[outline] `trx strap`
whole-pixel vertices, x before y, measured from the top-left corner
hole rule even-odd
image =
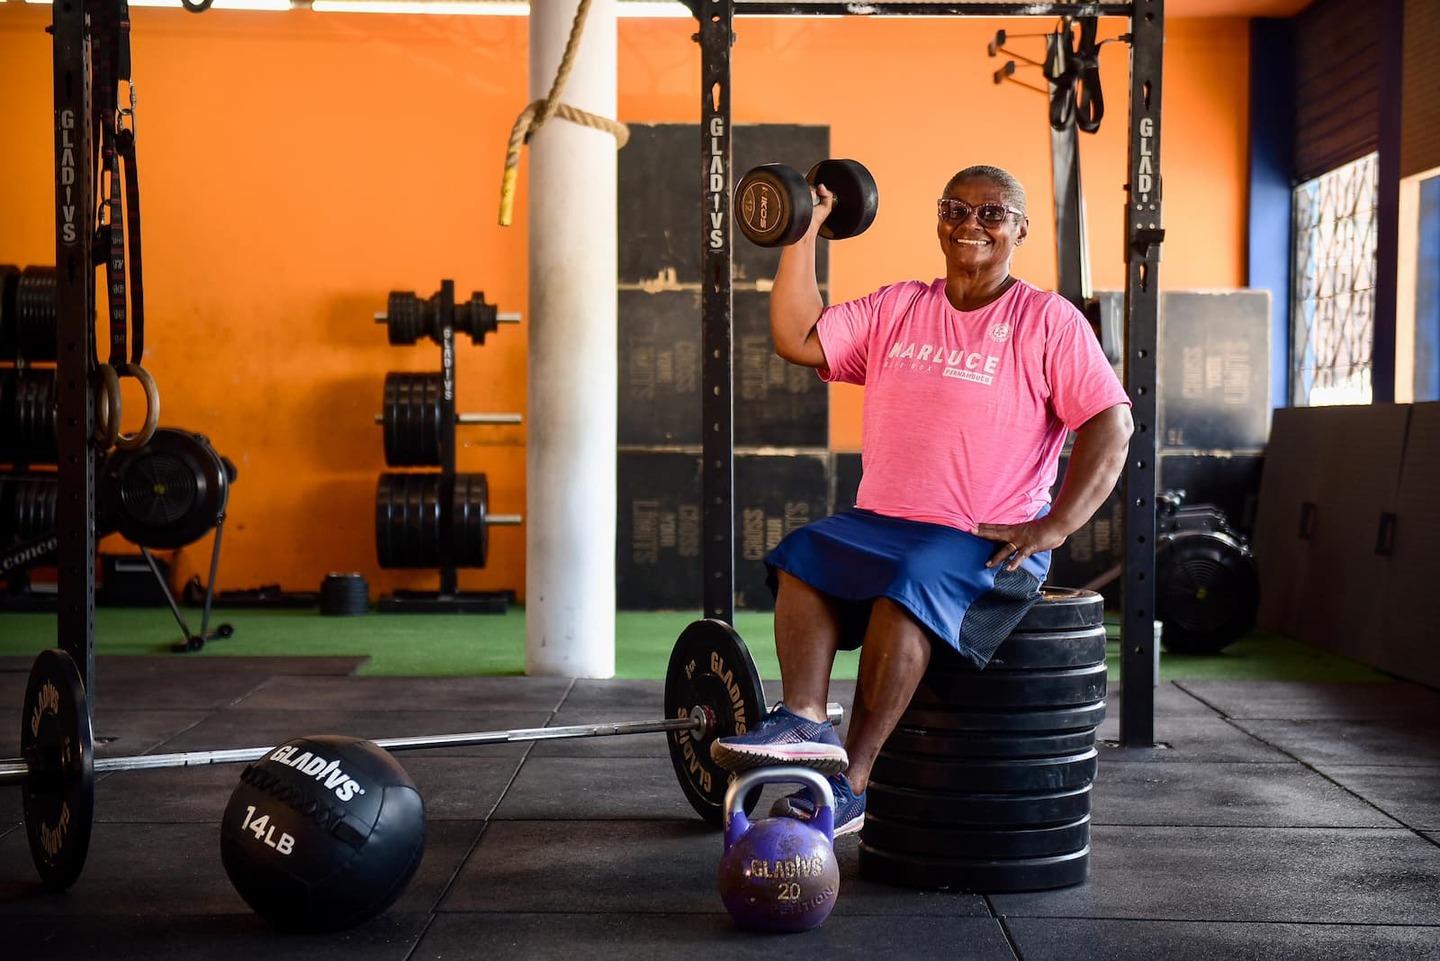
[[[103,446],[136,449],[148,443],[158,423],[159,399],[154,380],[142,365],[144,346],[144,319],[138,179],[134,129],[135,90],[131,76],[128,7],[126,0],[119,0],[113,8],[104,6],[96,18],[96,104],[95,115],[100,153],[99,171],[108,179],[108,196],[102,197],[97,217],[96,252],[104,258],[109,321],[109,362],[95,365],[104,383],[99,398],[96,441]],[[133,434],[120,433],[119,376],[133,376],[140,382],[146,398],[146,415],[141,430]],[[125,81],[130,99],[130,108],[118,108],[120,82]]]
[[[1057,31],[1045,65],[1045,72],[1052,85],[1050,105],[1050,122],[1055,129],[1062,130],[1073,120],[1081,131],[1092,133],[1098,132],[1104,111],[1098,59],[1099,45],[1096,39],[1098,20],[1094,17],[1079,17],[1080,36],[1078,47],[1074,45],[1069,18],[1065,18]]]

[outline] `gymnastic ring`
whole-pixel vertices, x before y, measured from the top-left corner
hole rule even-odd
[[[96,371],[100,375],[101,383],[95,394],[96,414],[93,436],[94,442],[104,450],[108,450],[115,445],[118,437],[121,405],[121,397],[118,375],[113,366],[109,364],[99,364]]]
[[[135,377],[140,383],[144,392],[147,406],[145,418],[141,429],[133,434],[120,433],[115,441],[115,446],[122,450],[136,450],[148,444],[158,425],[160,403],[157,385],[153,377],[140,365],[133,363],[125,363],[120,370],[126,375]]]

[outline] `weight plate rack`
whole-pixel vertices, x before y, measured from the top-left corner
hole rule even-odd
[[[58,499],[57,475],[53,469],[58,462],[56,351],[57,347],[57,274],[54,266],[0,264],[0,582],[4,582],[7,605],[26,610],[30,598],[28,570],[51,553],[53,545],[36,543],[54,532]]]
[[[391,345],[410,345],[427,336],[441,347],[442,369],[438,372],[386,373],[380,415],[386,465],[393,468],[439,468],[435,470],[387,471],[378,476],[375,500],[376,555],[381,569],[439,569],[440,585],[436,592],[398,591],[378,601],[381,612],[504,612],[514,597],[513,591],[461,592],[457,590],[457,569],[487,566],[489,526],[522,524],[518,515],[494,515],[489,512],[487,475],[457,472],[455,435],[457,424],[519,423],[518,415],[457,415],[455,408],[455,333],[469,333],[478,346],[501,320],[511,321],[514,315],[500,315],[477,294],[467,304],[455,304],[453,280],[442,280],[439,292],[424,300],[409,292],[390,292],[385,313],[375,315],[376,323],[386,323]]]

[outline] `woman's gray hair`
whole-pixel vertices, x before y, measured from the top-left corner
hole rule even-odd
[[[1027,210],[1025,190],[1021,183],[1010,173],[998,167],[989,165],[972,165],[961,170],[948,181],[944,192],[948,194],[958,183],[976,179],[988,179],[1000,187],[1004,194],[1007,203],[1023,211]]]

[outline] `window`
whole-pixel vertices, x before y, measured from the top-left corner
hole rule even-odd
[[[1371,382],[1376,265],[1377,154],[1372,154],[1298,185],[1292,194],[1295,238],[1291,352],[1292,404],[1299,406],[1366,404],[1372,400]]]

